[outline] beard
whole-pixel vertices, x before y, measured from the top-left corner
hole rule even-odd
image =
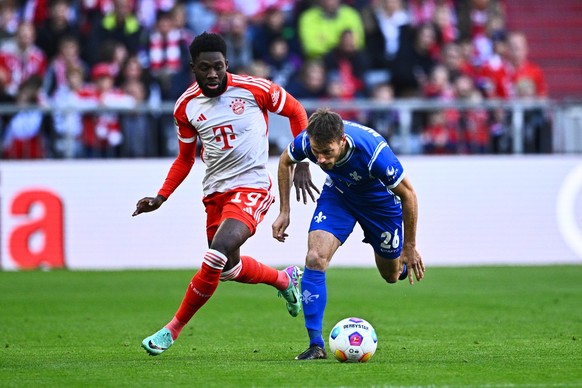
[[[209,88],[204,84],[204,85],[199,82],[198,82],[202,92],[205,96],[211,98],[220,96],[226,89],[227,78],[225,76],[218,88],[213,89]]]

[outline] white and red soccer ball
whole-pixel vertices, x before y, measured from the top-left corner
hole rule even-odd
[[[341,362],[366,362],[372,357],[376,350],[378,341],[376,333],[371,324],[361,318],[351,317],[342,320],[336,324],[330,332],[329,341],[329,348],[337,360]]]

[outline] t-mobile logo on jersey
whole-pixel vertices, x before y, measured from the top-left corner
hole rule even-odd
[[[214,133],[216,142],[223,143],[222,150],[233,148],[233,147],[229,142],[229,140],[235,140],[236,138],[232,125],[222,125],[224,126],[212,127]]]

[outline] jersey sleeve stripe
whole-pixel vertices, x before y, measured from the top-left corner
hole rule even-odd
[[[263,81],[259,79],[252,77],[243,78],[241,77],[235,77],[233,74],[233,81],[235,81],[235,85],[233,86],[240,85],[245,85],[250,86],[257,87],[264,91],[268,93],[270,88],[270,84],[269,81]]]
[[[291,149],[291,144],[287,147],[287,151],[288,155],[293,162],[298,163],[301,161],[297,160],[296,160],[292,154]]]
[[[376,149],[375,149],[374,153],[371,158],[369,163],[368,164],[368,170],[371,171],[373,163],[375,162],[380,152],[383,148],[387,146],[387,144],[385,143],[380,143]]]
[[[183,101],[191,96],[195,96],[198,92],[199,91],[199,87],[197,83],[195,83],[186,90],[178,99],[175,104],[174,109],[174,113],[175,113],[177,109]]]
[[[287,94],[287,92],[282,88],[281,87],[282,95],[279,102],[279,106],[275,112],[277,114],[279,114],[283,109],[285,105]]]
[[[266,87],[266,86],[251,82],[238,82],[239,85],[244,85],[257,87],[266,92],[267,94],[269,91],[269,87]]]
[[[179,132],[177,136],[178,138],[178,139],[184,143],[193,143],[195,141],[196,137],[196,136],[191,137],[187,138],[180,136]]]
[[[248,83],[254,85],[261,85],[270,89],[271,81],[261,78],[250,76],[245,76],[235,75],[233,74],[232,78],[234,81],[244,83]]]
[[[391,189],[395,187],[405,178],[406,174],[404,171],[403,171],[399,178],[391,185],[387,187],[390,189]]]

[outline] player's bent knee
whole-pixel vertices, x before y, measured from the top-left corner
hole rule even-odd
[[[382,274],[382,277],[387,283],[392,284],[397,283],[398,281],[398,276],[399,276],[396,272],[395,274],[389,273],[391,274],[385,274],[387,275]]]
[[[310,269],[325,272],[327,268],[327,264],[328,260],[324,257],[321,257],[317,255],[314,255],[308,254],[306,258],[306,261],[305,266]]]

